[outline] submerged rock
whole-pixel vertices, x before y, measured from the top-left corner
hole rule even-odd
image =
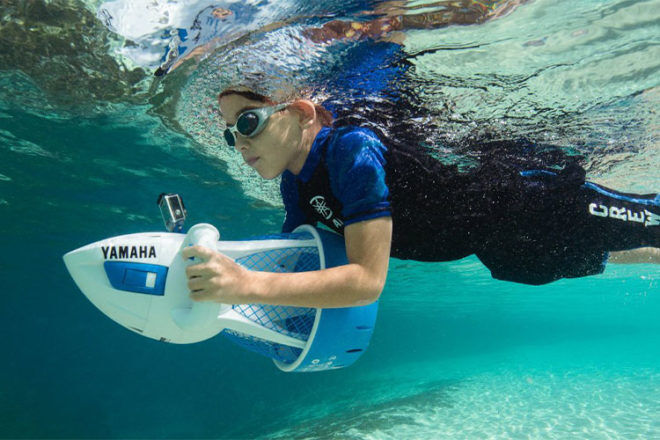
[[[67,105],[91,104],[97,101],[123,102],[130,101],[142,101],[147,88],[144,83],[147,74],[142,68],[130,68],[112,57],[107,51],[114,37],[93,14],[78,1],[68,0],[47,1],[42,0],[30,1],[4,0],[0,20],[0,65],[4,71],[22,71],[57,104]]]

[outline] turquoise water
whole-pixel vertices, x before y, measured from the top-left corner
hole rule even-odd
[[[316,374],[285,374],[276,369],[270,360],[248,352],[220,337],[187,346],[168,345],[136,336],[105,317],[77,289],[60,260],[64,252],[103,238],[126,233],[163,229],[155,199],[161,191],[182,193],[190,214],[189,224],[206,221],[217,226],[227,240],[277,231],[283,215],[268,186],[246,191],[256,180],[211,141],[218,126],[195,132],[190,127],[212,123],[182,103],[204,101],[216,91],[204,89],[203,73],[213,64],[202,64],[190,77],[173,75],[170,83],[155,88],[146,74],[120,98],[85,94],[85,90],[52,90],[36,69],[6,63],[0,76],[0,230],[4,239],[0,259],[1,286],[6,299],[0,308],[5,352],[0,368],[0,438],[333,438],[344,439],[459,438],[591,438],[645,439],[660,438],[660,268],[656,265],[609,265],[603,275],[533,287],[492,280],[487,270],[474,258],[439,264],[392,260],[370,349],[351,368]],[[537,1],[524,5],[509,15],[483,25],[412,32],[406,44],[410,53],[433,46],[447,48],[416,58],[417,74],[428,103],[449,102],[454,114],[438,113],[447,130],[437,137],[460,136],[468,129],[455,121],[465,118],[572,147],[587,155],[589,177],[622,190],[657,191],[660,184],[658,144],[658,2],[583,2],[568,9],[567,2]],[[176,111],[155,111],[159,95],[172,99],[171,88],[185,90]],[[87,97],[74,106],[60,98],[78,93]],[[60,60],[73,66],[80,53],[62,54]],[[519,105],[517,115],[499,96]],[[478,56],[489,58],[484,64],[474,64]],[[51,78],[65,74],[52,68]],[[135,102],[126,96],[148,96]]]

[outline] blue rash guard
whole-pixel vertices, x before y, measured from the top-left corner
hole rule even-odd
[[[584,169],[575,164],[561,170],[529,169],[506,158],[490,161],[467,173],[459,173],[455,166],[447,166],[418,150],[387,149],[373,132],[365,128],[347,126],[338,128],[323,128],[318,134],[299,175],[286,171],[282,174],[281,191],[286,211],[283,231],[288,233],[300,225],[321,223],[342,235],[345,226],[389,215],[393,218],[392,257],[425,261],[448,261],[474,254],[488,267],[494,278],[530,284],[543,284],[562,278],[569,278],[602,273],[609,251],[629,249],[644,246],[660,246],[660,199],[656,194],[644,195],[624,194],[584,181]]]
[[[286,217],[283,228],[283,232],[289,232],[296,227],[318,215],[321,222],[337,232],[342,232],[344,227],[354,223],[379,217],[391,215],[388,188],[385,181],[385,156],[386,149],[374,133],[367,129],[346,127],[334,131],[326,127],[317,135],[303,168],[297,176],[288,171],[283,172],[281,183],[281,191],[286,210]],[[301,207],[298,201],[302,199],[308,200],[310,205]]]

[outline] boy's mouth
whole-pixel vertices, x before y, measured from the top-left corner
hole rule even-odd
[[[253,166],[259,158],[260,157],[252,157],[254,158],[249,158],[245,159],[245,161],[249,166]]]

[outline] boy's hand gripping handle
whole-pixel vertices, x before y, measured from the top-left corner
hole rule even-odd
[[[200,328],[206,325],[212,320],[216,320],[222,308],[226,308],[229,306],[219,303],[197,302],[192,300],[188,294],[188,290],[184,289],[186,296],[186,300],[183,307],[172,309],[171,314],[176,324],[182,329]],[[219,231],[212,225],[204,223],[199,223],[190,228],[181,248],[198,245],[206,248],[215,252],[217,249],[217,243],[220,237]],[[194,259],[186,264],[188,265],[197,264],[201,262]]]

